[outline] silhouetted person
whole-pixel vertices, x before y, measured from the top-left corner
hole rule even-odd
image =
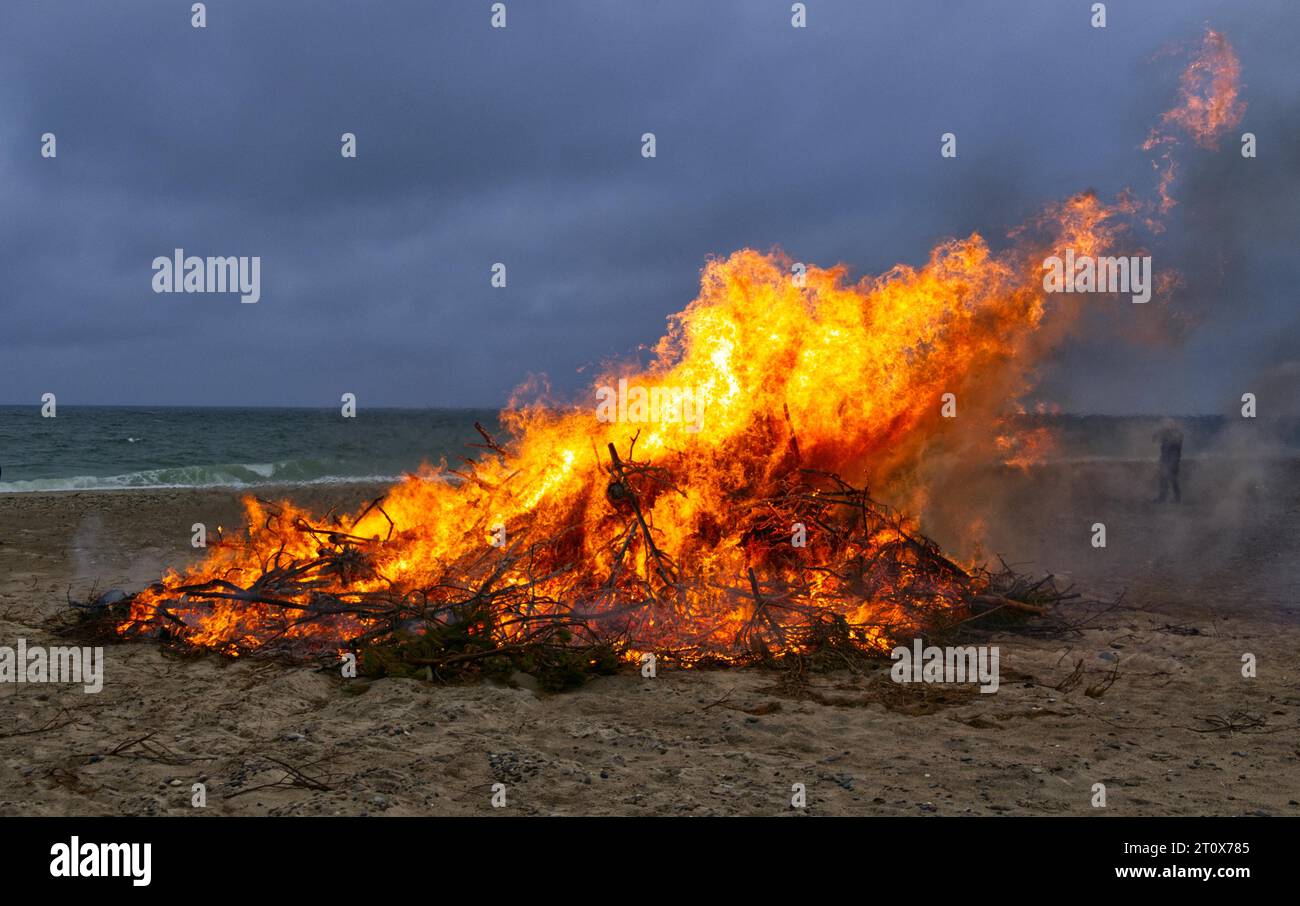
[[[1165,420],[1152,437],[1160,444],[1160,480],[1159,495],[1156,502],[1166,502],[1171,491],[1173,502],[1180,502],[1181,496],[1179,481],[1179,475],[1183,434],[1171,420]]]

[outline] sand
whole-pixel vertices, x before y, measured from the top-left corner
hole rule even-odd
[[[771,669],[663,670],[651,680],[631,669],[562,695],[537,694],[528,683],[439,686],[412,680],[347,681],[306,668],[212,656],[182,660],[142,641],[108,647],[104,690],[95,696],[64,685],[0,685],[0,815],[276,814],[281,815],[1030,815],[1300,815],[1300,463],[1188,462],[1184,504],[1153,505],[1150,464],[1111,463],[1005,472],[935,492],[926,528],[947,544],[961,545],[976,512],[988,547],[1025,566],[1062,573],[1091,596],[1125,595],[1117,609],[1080,608],[1071,616],[1092,621],[1077,635],[1052,639],[999,633],[1002,687],[988,696],[966,687],[897,686],[880,670],[814,675],[809,689],[793,695]],[[0,498],[0,644],[59,644],[44,624],[72,596],[117,587],[133,591],[192,558],[191,523],[239,525],[239,503],[232,492],[165,490],[6,495]],[[361,501],[374,487],[297,489],[293,497],[318,507]],[[1107,525],[1107,548],[1092,548],[1090,526],[1100,520]],[[1256,655],[1258,677],[1241,677],[1242,654]],[[493,783],[505,783],[506,808],[492,808]],[[806,787],[806,808],[791,807],[793,784]],[[206,808],[192,806],[194,783],[206,785]],[[1092,806],[1097,783],[1106,785],[1106,807]],[[1058,690],[1079,663],[1082,681]],[[1096,695],[1099,683],[1116,670],[1113,685]],[[286,764],[307,778],[292,782]]]

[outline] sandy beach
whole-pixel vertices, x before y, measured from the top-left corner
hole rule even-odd
[[[553,815],[1300,815],[1300,462],[1249,463],[1224,460],[1186,462],[1182,505],[1155,505],[1150,463],[1110,462],[1001,471],[984,486],[964,486],[962,513],[981,515],[987,547],[1028,571],[1052,571],[1092,598],[1124,597],[1118,606],[1061,611],[1079,632],[1054,638],[1000,633],[1002,684],[996,695],[965,688],[891,684],[886,661],[875,671],[816,674],[796,692],[772,669],[663,670],[652,680],[631,669],[558,696],[539,694],[528,683],[442,686],[407,679],[356,680],[266,661],[176,656],[142,641],[109,646],[102,693],[55,685],[0,685],[0,814]],[[160,490],[13,494],[0,497],[0,644],[59,644],[45,624],[68,600],[113,588],[134,591],[192,559],[190,524],[239,525],[238,494],[228,491]],[[292,498],[317,508],[350,507],[383,489],[361,485],[294,488]],[[926,530],[954,546],[966,528],[943,510],[940,484]],[[1091,547],[1089,526],[1106,522],[1108,548]],[[506,784],[507,808],[491,808],[492,784]],[[791,808],[792,784],[806,785],[807,808]],[[206,809],[190,805],[195,782],[206,785]],[[1241,677],[1245,653],[1257,657],[1258,677]],[[1106,786],[1106,808],[1091,805],[1096,783]]]

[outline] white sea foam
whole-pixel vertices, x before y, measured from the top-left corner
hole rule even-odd
[[[0,483],[0,493],[29,493],[59,491],[102,491],[140,489],[222,488],[241,489],[269,486],[305,486],[354,483],[395,483],[405,476],[397,474],[329,475],[291,478],[278,473],[277,468],[270,463],[232,466],[190,467],[150,470],[111,476],[81,476],[35,479]]]

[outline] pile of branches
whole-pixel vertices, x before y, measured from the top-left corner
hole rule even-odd
[[[793,466],[770,494],[736,502],[734,525],[700,524],[695,541],[702,550],[740,547],[746,567],[736,576],[709,575],[698,564],[687,570],[657,545],[652,513],[655,496],[675,491],[665,470],[620,455],[611,443],[604,485],[610,516],[597,529],[608,530],[609,575],[595,577],[583,559],[585,526],[580,512],[544,539],[526,525],[509,547],[483,546],[446,567],[437,580],[419,587],[385,580],[375,562],[394,535],[366,539],[349,533],[342,524],[312,525],[264,501],[267,531],[315,539],[315,557],[289,560],[281,551],[265,559],[251,582],[216,578],[191,584],[152,587],[147,617],[130,617],[137,595],[74,606],[73,632],[154,637],[174,651],[215,650],[231,656],[270,655],[337,666],[341,652],[353,651],[364,674],[410,676],[445,681],[468,675],[508,676],[526,672],[551,691],[569,687],[651,651],[657,658],[692,665],[770,662],[793,656],[872,657],[914,637],[947,631],[980,620],[1021,621],[1068,597],[1048,579],[1033,582],[1005,568],[999,573],[963,570],[893,510],[833,474]],[[235,628],[217,646],[204,641],[199,630],[211,613]],[[745,613],[744,625],[713,626],[708,615]],[[807,547],[791,543],[795,523],[806,529]],[[381,497],[365,510],[385,514]]]

